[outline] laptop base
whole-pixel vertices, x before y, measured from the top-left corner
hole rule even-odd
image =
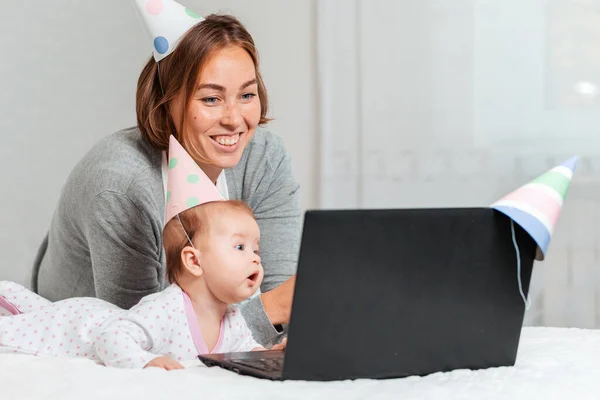
[[[208,354],[198,356],[201,362],[208,367],[218,366],[232,371],[238,374],[273,380],[282,380],[284,353],[282,350],[273,350],[269,351],[258,351],[230,353]]]

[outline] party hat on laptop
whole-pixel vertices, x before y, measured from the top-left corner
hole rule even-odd
[[[536,252],[536,260],[544,260],[553,232],[561,211],[564,200],[569,188],[578,159],[577,157],[573,157],[560,165],[541,175],[529,183],[521,187],[494,203],[490,207],[505,214],[524,229],[534,240],[538,246]]]
[[[157,62],[161,60],[173,52],[182,36],[192,27],[203,20],[201,16],[173,0],[134,0],[136,7],[153,42],[153,50],[154,57]]]
[[[224,200],[224,198],[213,183],[199,167],[187,152],[175,138],[172,134],[169,143],[168,176],[166,202],[166,206],[165,225],[176,215],[188,209],[205,203]]]

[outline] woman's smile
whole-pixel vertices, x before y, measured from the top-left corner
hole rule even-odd
[[[240,133],[231,134],[225,135],[217,135],[209,136],[212,141],[215,145],[219,151],[228,152],[234,152],[238,149],[238,145],[240,142],[240,138],[245,134],[240,132]]]

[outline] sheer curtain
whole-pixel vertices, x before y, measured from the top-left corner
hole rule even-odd
[[[535,265],[530,294],[532,305],[525,317],[528,325],[600,327],[600,227],[600,135],[600,0],[419,0],[319,0],[318,5],[318,58],[320,97],[322,167],[320,206],[324,208],[386,207],[485,206],[571,156],[580,155],[580,161],[545,261]]]

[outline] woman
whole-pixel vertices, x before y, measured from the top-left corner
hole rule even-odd
[[[252,37],[235,17],[211,15],[200,21],[194,20],[189,29],[181,29],[181,38],[161,41],[155,36],[155,57],[147,62],[139,78],[136,97],[137,126],[116,133],[97,143],[74,168],[64,187],[48,233],[35,262],[32,286],[36,292],[53,301],[76,296],[94,296],[128,309],[146,295],[162,290],[167,284],[165,277],[165,257],[162,240],[165,212],[167,165],[177,160],[166,160],[170,133],[175,136],[226,198],[246,201],[254,211],[262,233],[261,257],[265,272],[262,293],[244,305],[243,313],[257,341],[264,346],[276,342],[280,333],[273,327],[289,321],[301,225],[298,184],[292,175],[289,158],[279,137],[257,125],[267,122],[267,94],[259,71],[257,54]],[[163,1],[164,11],[177,12],[178,3]],[[162,10],[141,9],[156,19]],[[167,14],[165,24],[181,22]],[[185,9],[190,18],[198,17]]]

